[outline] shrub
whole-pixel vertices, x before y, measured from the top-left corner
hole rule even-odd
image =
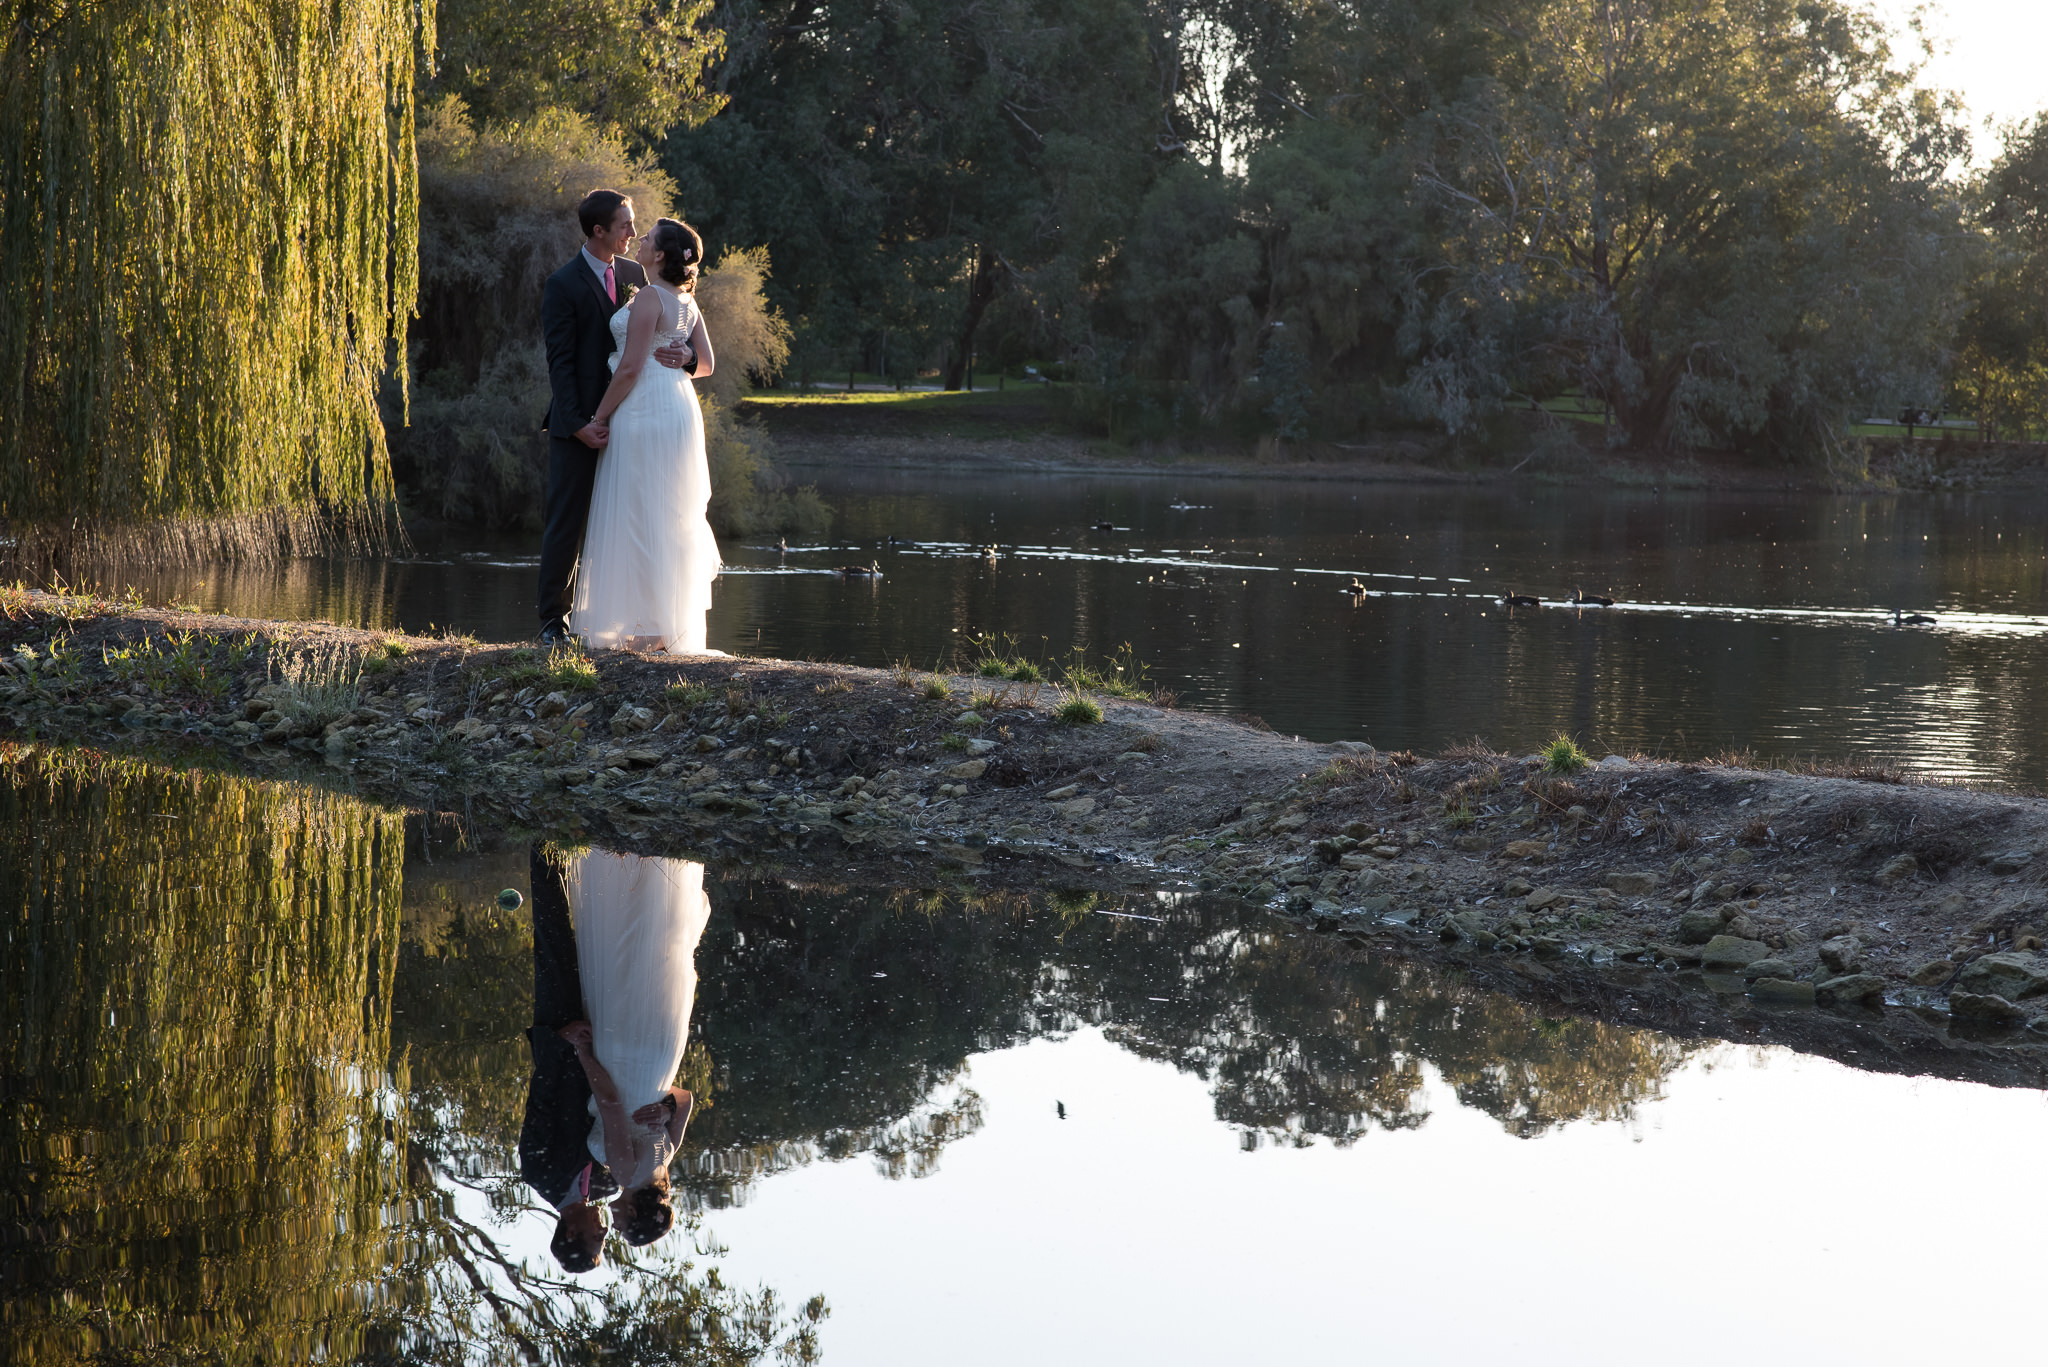
[[[1589,758],[1572,737],[1560,733],[1548,743],[1541,752],[1548,770],[1553,773],[1569,774],[1585,768],[1590,762]]]
[[[1099,724],[1104,718],[1100,705],[1091,698],[1077,692],[1063,692],[1053,714],[1059,722],[1069,725]]]

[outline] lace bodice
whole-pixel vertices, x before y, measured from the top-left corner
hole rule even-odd
[[[646,288],[656,291],[662,310],[662,326],[658,328],[648,348],[649,354],[671,343],[686,339],[694,329],[699,314],[694,298],[651,282]],[[628,334],[630,315],[630,303],[617,309],[610,319],[609,327],[615,346],[607,362],[609,369],[616,371],[624,351]]]

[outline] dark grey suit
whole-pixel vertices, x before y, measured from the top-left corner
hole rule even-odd
[[[590,422],[612,377],[606,362],[614,347],[609,322],[617,308],[580,252],[545,282],[541,314],[551,386],[551,405],[543,426],[550,436],[550,460],[545,509],[546,522],[541,555],[538,613],[544,628],[551,625],[567,629],[574,573],[590,503],[599,453],[576,439],[575,434]],[[630,286],[646,285],[645,270],[622,255],[613,261],[615,285],[621,304]]]
[[[532,1058],[532,1071],[518,1146],[521,1177],[548,1203],[559,1208],[582,1168],[593,1161],[586,1142],[591,1128],[590,1085],[573,1047],[555,1033],[560,1027],[586,1018],[564,867],[535,843],[529,857],[534,953],[534,1024],[527,1032]],[[598,1163],[592,1182],[593,1197],[608,1196],[618,1188],[608,1169]]]

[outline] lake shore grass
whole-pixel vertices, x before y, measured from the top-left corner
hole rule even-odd
[[[321,785],[510,832],[745,864],[791,877],[917,886],[1213,891],[1261,904],[1358,949],[1446,962],[1520,992],[1576,994],[1623,1011],[1680,999],[1761,1039],[1878,1031],[1898,1068],[1941,1071],[1946,1050],[2048,1045],[2048,798],[1920,782],[1880,763],[1765,767],[1747,754],[1688,764],[1639,756],[1514,756],[1474,744],[1429,757],[1285,737],[1255,724],[1064,686],[984,678],[971,667],[879,669],[757,658],[582,653],[299,622],[254,621],[17,589],[0,592],[0,735],[8,744],[84,746]]]

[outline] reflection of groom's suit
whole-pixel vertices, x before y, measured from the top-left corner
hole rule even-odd
[[[543,426],[550,436],[550,457],[545,509],[546,525],[542,546],[538,611],[543,626],[557,625],[566,630],[572,601],[571,584],[588,513],[600,453],[577,440],[575,434],[590,422],[612,378],[607,362],[615,346],[609,323],[631,288],[647,284],[646,273],[637,263],[621,255],[612,262],[617,300],[610,298],[585,252],[581,250],[545,281],[542,318],[552,403]]]
[[[534,1062],[519,1143],[521,1178],[547,1202],[560,1209],[572,1183],[591,1158],[586,1142],[591,1128],[590,1085],[573,1047],[555,1033],[563,1025],[586,1019],[574,930],[571,918],[563,866],[534,846],[530,858],[535,971],[533,1026],[527,1032]],[[592,1173],[591,1196],[608,1196],[618,1189],[611,1175],[600,1163]]]

